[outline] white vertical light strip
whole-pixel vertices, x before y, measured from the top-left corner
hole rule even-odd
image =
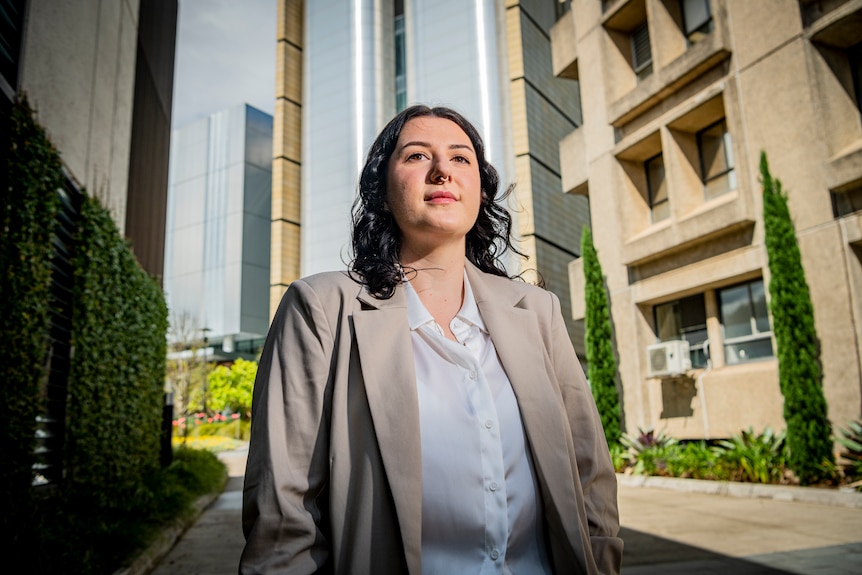
[[[486,151],[486,157],[488,161],[492,160],[491,155],[490,106],[488,84],[488,66],[486,48],[486,39],[484,5],[484,0],[476,0],[476,17],[477,21],[476,26],[478,46],[479,64],[479,86],[480,90],[483,139],[484,139]]]
[[[355,58],[354,63],[355,68],[354,75],[356,83],[354,95],[355,108],[356,136],[355,147],[356,145],[357,170],[361,170],[363,163],[363,136],[364,130],[363,119],[363,92],[364,84],[362,60],[363,53],[362,32],[362,0],[354,0],[354,46],[353,46]]]

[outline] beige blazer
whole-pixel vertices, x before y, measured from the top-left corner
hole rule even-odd
[[[421,573],[421,517],[422,483],[418,402],[405,296],[400,286],[390,300],[377,299],[343,273],[325,273],[293,282],[287,291],[274,318],[260,362],[254,391],[251,439],[244,489],[243,526],[246,542],[240,565],[240,573],[322,573],[355,574]],[[541,492],[550,553],[556,573],[619,573],[621,559],[615,477],[595,404],[565,328],[558,300],[552,293],[524,283],[486,274],[468,263],[467,272],[480,311],[517,397]]]

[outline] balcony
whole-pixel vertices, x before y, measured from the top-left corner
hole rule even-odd
[[[562,189],[566,193],[580,195],[588,195],[588,171],[586,159],[586,148],[584,138],[584,132],[583,128],[578,128],[565,137],[560,143],[560,156]]]
[[[574,9],[570,9],[551,27],[551,43],[553,72],[555,76],[575,80],[579,80],[578,68],[577,39],[575,27]]]

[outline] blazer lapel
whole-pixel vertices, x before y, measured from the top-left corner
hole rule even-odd
[[[578,507],[571,461],[560,437],[570,433],[562,405],[562,400],[558,386],[545,371],[547,361],[541,344],[543,339],[535,311],[518,307],[522,299],[522,292],[508,280],[501,281],[480,271],[468,262],[467,267],[468,275],[482,318],[488,329],[504,370],[509,378],[517,399],[540,485],[544,488],[546,514],[551,507],[561,519],[568,541],[580,543],[581,539],[576,519]]]
[[[378,300],[363,290],[358,297],[364,307],[352,315],[366,393],[383,464],[394,501],[409,571],[418,574],[421,569],[421,531],[422,473],[418,399],[412,346],[406,311],[406,300],[400,286],[390,300]]]

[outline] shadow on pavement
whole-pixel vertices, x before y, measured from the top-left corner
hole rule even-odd
[[[707,550],[623,527],[620,531],[620,537],[624,540],[623,575],[672,574],[723,575],[727,574],[740,575],[788,575],[792,573],[748,560],[726,556]]]

